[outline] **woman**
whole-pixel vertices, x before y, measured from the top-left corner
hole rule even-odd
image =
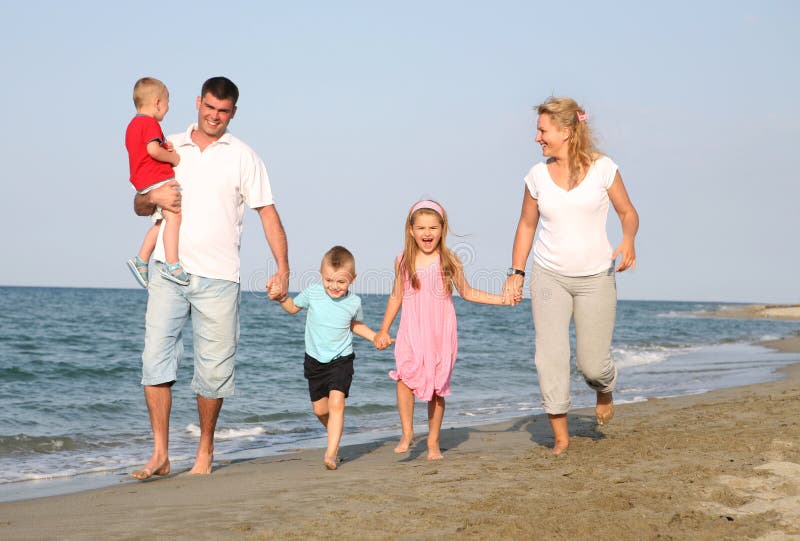
[[[554,455],[562,454],[569,445],[567,413],[571,405],[569,324],[574,319],[577,348],[577,364],[587,383],[597,394],[596,415],[598,424],[607,424],[613,416],[612,392],[616,383],[617,372],[610,355],[616,308],[615,270],[620,272],[636,265],[634,239],[638,229],[638,215],[629,198],[615,163],[597,150],[583,109],[571,98],[551,98],[537,107],[538,117],[536,142],[540,144],[545,161],[533,166],[525,178],[526,187],[512,252],[512,262],[505,288],[518,302],[521,298],[527,258],[533,245],[534,259],[531,283],[532,306],[535,332],[535,360],[544,407],[554,433]],[[606,234],[606,222],[610,200],[621,222],[623,237],[621,244],[613,251]],[[540,231],[533,244],[537,227]],[[617,256],[621,259],[614,269]]]

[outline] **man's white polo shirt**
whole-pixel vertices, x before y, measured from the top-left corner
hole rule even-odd
[[[181,185],[182,197],[179,257],[184,268],[188,273],[199,276],[238,282],[240,277],[240,261],[239,252],[245,206],[256,209],[274,203],[265,164],[252,149],[239,139],[227,132],[218,140],[210,144],[203,151],[191,140],[191,133],[198,127],[194,123],[185,132],[167,137],[181,157],[180,163],[175,169],[176,179]],[[164,262],[163,224],[154,254],[156,260]]]

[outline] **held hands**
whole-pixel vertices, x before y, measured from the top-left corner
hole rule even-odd
[[[616,261],[617,256],[621,254],[620,262],[615,270],[618,272],[622,272],[628,269],[635,270],[636,262],[635,248],[633,240],[622,239],[623,240],[613,253],[612,258]]]
[[[391,345],[395,340],[390,337],[388,331],[380,330],[376,334],[373,340],[376,349],[381,350],[385,349]]]
[[[278,272],[269,278],[266,285],[266,289],[269,299],[281,302],[288,296],[288,286],[289,272]]]
[[[517,305],[521,301],[523,296],[522,293],[524,278],[522,275],[516,274],[512,274],[514,275],[508,276],[503,287],[502,291],[503,305]]]
[[[500,305],[505,306],[513,306],[519,303],[515,296],[512,292],[505,293],[505,290],[501,296],[501,301]]]

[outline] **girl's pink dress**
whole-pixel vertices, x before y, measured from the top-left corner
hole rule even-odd
[[[388,373],[393,379],[400,380],[413,391],[414,395],[422,400],[428,401],[432,399],[434,394],[443,397],[450,395],[449,385],[457,354],[457,322],[451,294],[444,287],[439,260],[438,258],[427,267],[416,269],[421,289],[413,290],[410,281],[406,278],[401,308],[401,317],[394,348],[397,369]]]

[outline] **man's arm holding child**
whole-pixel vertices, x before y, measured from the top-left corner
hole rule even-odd
[[[160,187],[152,190],[145,194],[136,194],[134,201],[134,210],[137,215],[142,216],[149,216],[153,214],[158,207],[174,213],[179,213],[181,209],[181,199],[180,186],[177,181],[172,180]]]

